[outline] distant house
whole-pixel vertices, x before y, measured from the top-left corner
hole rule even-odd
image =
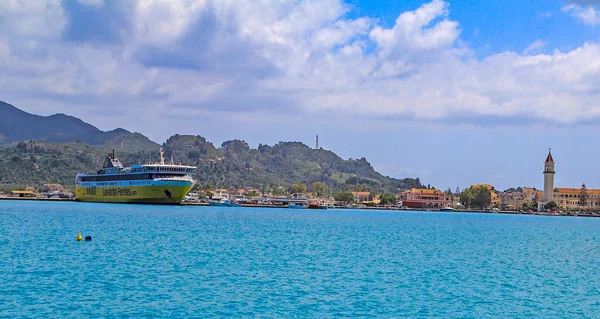
[[[506,192],[500,194],[501,205],[502,209],[509,210],[517,210],[521,208],[526,201],[526,199],[525,201],[526,195],[522,192],[510,192],[506,193]]]
[[[371,192],[353,192],[354,200],[358,202],[368,201],[372,200],[371,196]]]
[[[33,191],[29,190],[14,190],[13,192],[12,190],[12,195],[16,197],[35,197],[36,194]]]
[[[441,208],[449,206],[452,204],[452,195],[447,194],[442,191],[433,189],[419,189],[413,188],[413,189],[403,192],[399,196],[403,206],[414,208]]]

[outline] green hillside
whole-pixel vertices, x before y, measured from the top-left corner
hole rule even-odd
[[[285,189],[297,181],[310,185],[314,182],[322,182],[335,190],[343,190],[352,189],[358,185],[360,189],[378,192],[402,190],[408,188],[422,186],[417,178],[396,179],[384,176],[374,170],[366,158],[344,160],[331,151],[320,149],[312,149],[300,142],[281,142],[273,146],[261,145],[256,149],[250,148],[248,144],[240,140],[226,141],[218,148],[201,136],[174,135],[163,144],[167,160],[198,167],[197,179],[201,186],[216,187],[234,187],[239,188],[249,186],[265,189],[281,186]],[[37,186],[47,183],[59,183],[73,187],[75,174],[79,172],[94,172],[101,167],[104,158],[114,145],[92,146],[81,142],[59,143],[36,142],[30,141],[0,150],[0,185],[28,185]],[[158,161],[158,152],[154,150],[141,151],[134,149],[121,148],[116,150],[117,155],[125,165]]]
[[[377,172],[365,158],[344,160],[331,151],[311,148],[299,142],[280,142],[274,146],[260,145],[255,150],[242,140],[227,141],[216,147],[202,136],[175,134],[162,145],[167,160],[198,167],[197,180],[200,186],[208,188],[221,187],[233,187],[240,188],[250,186],[262,189],[287,190],[292,183],[301,182],[309,186],[315,182],[321,182],[335,191],[354,189],[382,192],[394,192],[413,187],[422,187],[418,178],[397,179],[384,176]],[[124,165],[153,162],[158,162],[158,150],[161,146],[139,133],[132,133],[122,128],[105,132],[77,118],[63,114],[57,114],[45,117],[28,113],[0,100],[0,147],[0,186],[40,186],[46,183],[57,183],[73,187],[75,175],[79,172],[92,173],[100,169],[106,154],[114,150]]]

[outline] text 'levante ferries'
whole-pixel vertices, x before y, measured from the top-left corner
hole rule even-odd
[[[162,149],[160,149],[160,162],[156,164],[136,165],[129,167],[124,167],[114,154],[108,154],[102,169],[95,174],[76,174],[76,200],[87,202],[138,203],[179,204],[184,197],[195,186],[192,176],[196,171],[196,167],[172,164],[165,164]]]

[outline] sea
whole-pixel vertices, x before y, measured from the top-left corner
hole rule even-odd
[[[0,318],[408,318],[600,318],[600,219],[590,218],[464,213],[356,210],[349,209],[323,210],[98,204],[68,202],[0,201]],[[92,237],[92,241],[76,241],[77,233]]]

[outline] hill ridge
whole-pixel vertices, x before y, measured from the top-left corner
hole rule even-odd
[[[419,178],[398,179],[383,175],[375,170],[365,157],[358,159],[343,159],[334,152],[322,148],[314,149],[299,141],[281,141],[271,146],[262,144],[252,149],[245,140],[237,139],[225,141],[218,147],[200,135],[186,135],[174,134],[162,144],[166,156],[177,162],[198,167],[196,179],[201,185],[215,187],[239,187],[274,188],[299,182],[308,184],[320,182],[339,190],[357,189],[380,192],[387,191],[394,192],[413,187],[422,187]],[[0,185],[15,185],[57,183],[73,186],[75,174],[79,172],[93,173],[101,166],[105,155],[114,149],[125,165],[158,161],[158,149],[161,145],[154,143],[140,133],[133,133],[121,128],[103,131],[76,117],[60,113],[45,117],[27,113],[7,103],[0,102],[0,146],[4,137],[6,149],[0,149]],[[54,130],[40,130],[39,124],[48,125],[48,119],[53,120]],[[25,127],[2,125],[11,121]]]

